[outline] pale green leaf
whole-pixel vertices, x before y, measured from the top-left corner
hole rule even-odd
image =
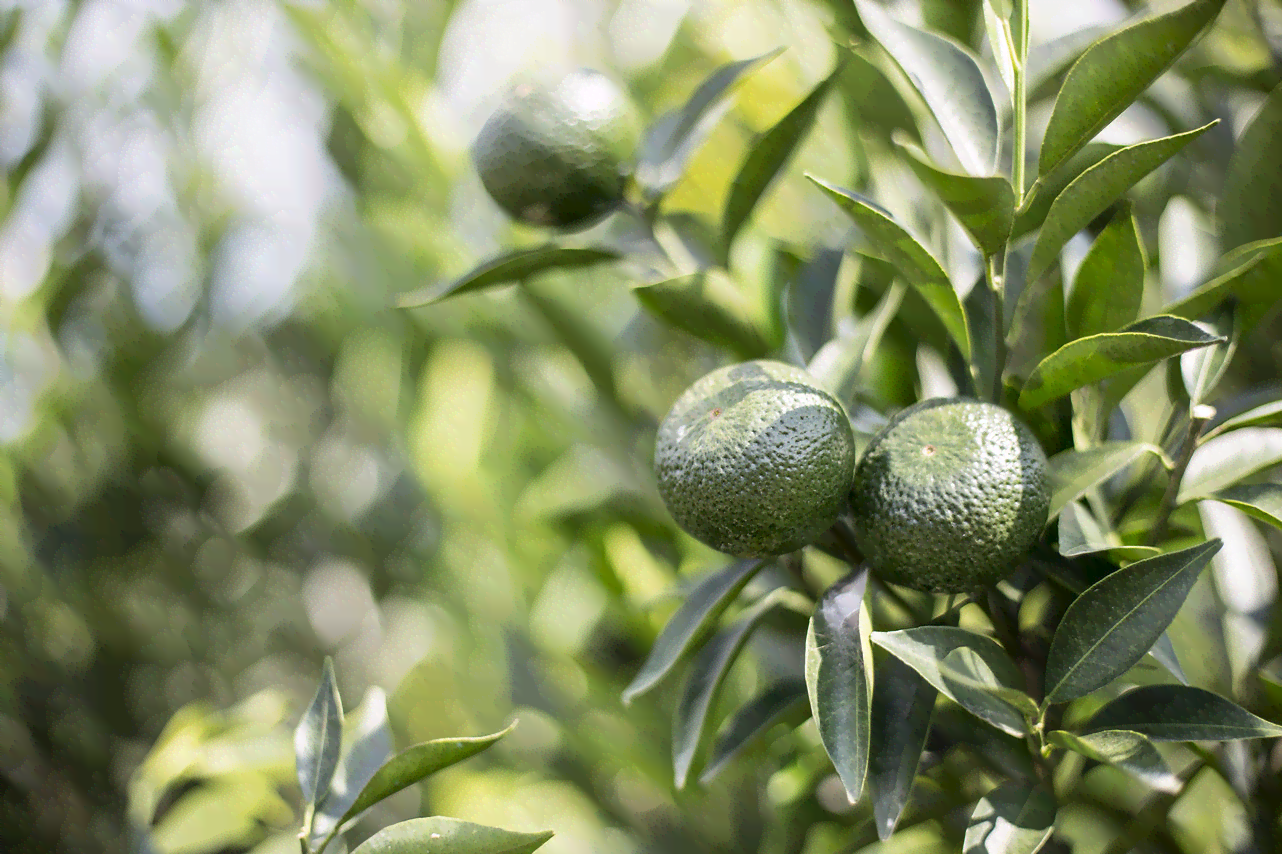
[[[1260,109],[1242,134],[1230,159],[1220,198],[1216,208],[1222,245],[1227,249],[1258,240],[1275,238],[1282,233],[1282,154],[1277,141],[1282,138],[1282,83],[1275,86]]]
[[[433,303],[445,298],[521,281],[549,271],[575,269],[619,259],[621,255],[614,249],[582,247],[569,247],[548,244],[531,249],[519,249],[488,260],[457,279],[444,285],[435,284],[397,297],[396,304],[402,308],[410,308]]]
[[[1033,854],[1041,848],[1051,836],[1057,810],[1054,798],[1040,787],[1018,782],[1007,782],[985,795],[976,806],[970,817],[963,842],[963,854]]]
[[[351,854],[531,854],[554,836],[552,831],[529,833],[512,831],[478,825],[452,818],[432,817],[413,819],[388,826],[372,836],[354,850]]]
[[[1159,791],[1173,793],[1179,790],[1181,784],[1179,779],[1170,769],[1161,755],[1148,738],[1137,732],[1122,730],[1109,730],[1080,736],[1064,731],[1052,731],[1047,740],[1056,745],[1075,752],[1089,759],[1116,767],[1136,777]]]

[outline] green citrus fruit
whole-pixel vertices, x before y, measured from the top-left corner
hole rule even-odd
[[[599,220],[620,205],[639,133],[639,121],[629,97],[608,77],[591,69],[580,69],[558,77],[525,77],[514,84],[480,131],[472,147],[472,155],[482,183],[495,202],[514,218],[532,224],[569,230],[585,228]]]
[[[660,494],[676,522],[692,536],[723,552],[743,557],[781,554],[801,548],[831,526],[845,506],[855,460],[854,434],[841,404],[801,369],[775,361],[757,360],[718,369],[701,378],[680,396],[659,427],[655,452],[655,467]]]
[[[949,398],[923,401],[898,413],[868,445],[856,468],[851,497],[855,539],[874,571],[885,580],[920,590],[947,593],[968,592],[997,581],[1009,574],[1034,544],[1047,521],[1051,486],[1045,454],[1031,431],[1002,407],[974,400]]]

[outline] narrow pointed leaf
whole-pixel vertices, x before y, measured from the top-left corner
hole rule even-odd
[[[964,169],[972,175],[993,175],[999,150],[999,129],[996,108],[977,61],[967,48],[948,38],[899,23],[869,0],[854,0],[861,19],[871,34],[904,72],[932,113]]]
[[[1182,684],[1188,685],[1188,679],[1183,670],[1168,632],[1164,632],[1147,653]]]
[[[1236,352],[1241,330],[1237,320],[1236,306],[1230,303],[1221,306],[1210,319],[1202,324],[1208,331],[1223,337],[1223,341],[1211,346],[1183,354],[1180,361],[1181,374],[1189,399],[1190,411],[1209,400],[1223,377]]]
[[[809,360],[831,338],[834,294],[844,255],[840,249],[819,248],[811,259],[800,266],[791,278],[787,296],[787,308],[789,324],[805,357]]]
[[[1228,741],[1282,736],[1282,727],[1256,716],[1229,700],[1209,691],[1184,685],[1156,685],[1137,688],[1109,702],[1092,717],[1085,730],[1091,733],[1109,730],[1127,730],[1137,732],[1154,741]]]
[[[1006,178],[998,176],[979,177],[959,174],[942,169],[931,162],[927,154],[907,139],[896,136],[895,143],[905,154],[905,160],[921,182],[933,191],[958,220],[983,255],[990,256],[1002,250],[1005,246],[1013,225],[1015,200],[1013,188]]]
[[[1282,160],[1276,141],[1282,137],[1282,84],[1275,86],[1238,141],[1229,163],[1221,196],[1216,208],[1222,246],[1227,249],[1257,240],[1274,238],[1282,233]]]
[[[1263,426],[1274,426],[1282,424],[1282,401],[1274,401],[1253,408],[1227,419],[1205,435],[1206,440],[1232,430],[1244,427]]]
[[[710,269],[634,288],[633,293],[645,308],[674,326],[711,343],[728,349],[744,358],[755,358],[765,355],[778,344],[764,325],[763,311],[744,290],[722,270]]]
[[[1053,519],[1070,502],[1082,497],[1089,489],[1107,480],[1148,453],[1164,456],[1159,448],[1148,443],[1131,441],[1111,441],[1087,450],[1066,450],[1049,458],[1049,468],[1052,485],[1052,496],[1049,513]]]
[[[620,259],[620,254],[613,249],[585,247],[568,247],[549,244],[535,248],[517,250],[488,260],[457,279],[443,286],[437,284],[397,296],[397,305],[404,309],[430,304],[445,298],[489,288],[518,282],[548,271],[575,269]]]
[[[810,717],[810,711],[806,686],[803,680],[787,679],[774,685],[735,713],[714,746],[709,759],[699,779],[702,784],[708,784],[732,761],[776,726],[783,724],[796,727]]]
[[[1075,178],[1053,201],[1035,245],[1029,264],[1028,279],[1032,280],[1044,274],[1056,260],[1060,251],[1072,236],[1085,227],[1097,216],[1141,179],[1182,150],[1186,145],[1216,124],[1218,120],[1193,130],[1128,146],[1110,154]]]
[[[641,669],[622,694],[623,702],[627,704],[656,685],[704,638],[709,634],[721,615],[766,562],[759,560],[743,560],[711,573],[701,579],[662,630]]]
[[[977,396],[995,402],[1000,402],[1003,393],[1002,368],[1000,364],[999,345],[1004,332],[999,329],[998,295],[986,280],[980,280],[973,287],[963,303],[967,318],[968,329],[972,339],[972,352],[969,367],[977,389]]]
[[[1258,520],[1282,530],[1282,484],[1271,483],[1232,486],[1209,496],[1204,500],[1216,500],[1237,508]]]
[[[1070,32],[1045,43],[1030,47],[1027,66],[1027,86],[1030,102],[1041,97],[1043,88],[1047,88],[1075,62],[1087,48],[1101,37],[1114,30],[1115,26],[1100,24]]]
[[[1020,672],[1003,648],[991,638],[958,628],[943,626],[925,626],[890,632],[873,632],[870,639],[913,669],[941,693],[997,728],[1012,735],[1026,735],[1030,730],[1025,713],[1036,710],[1030,698],[1024,697],[1027,703],[1020,703]]]
[[[1137,732],[1122,730],[1109,730],[1080,736],[1064,731],[1054,731],[1049,734],[1049,742],[1075,752],[1091,760],[1116,767],[1138,778],[1156,790],[1171,793],[1177,792],[1180,787],[1180,780],[1170,769],[1161,755],[1148,738]]]
[[[1166,71],[1218,14],[1226,0],[1196,0],[1170,13],[1145,19],[1116,31],[1091,45],[1071,67],[1060,89],[1041,146],[1039,174],[1049,173],[1082,147],[1137,99],[1162,73]]]
[[[964,312],[959,298],[938,260],[882,207],[852,192],[807,175],[810,179],[849,215],[867,238],[900,272],[930,306],[964,355],[970,357],[969,340]]]
[[[1159,315],[1138,321],[1116,332],[1097,334],[1071,341],[1042,360],[1031,374],[1020,393],[1019,404],[1022,408],[1033,409],[1086,385],[1118,374],[1134,366],[1151,363],[1223,340],[1189,321],[1173,316]]]
[[[1177,501],[1183,503],[1197,496],[1212,495],[1261,471],[1282,463],[1282,428],[1249,427],[1220,435],[1200,445],[1191,458],[1182,481]]]
[[[999,74],[1007,88],[1008,99],[1007,104],[1012,105],[1016,87],[1015,80],[1015,63],[1013,38],[1008,14],[1003,14],[1004,9],[995,8],[993,0],[984,0],[982,10],[988,42]]]
[[[328,792],[338,764],[341,748],[343,713],[335,678],[332,660],[326,657],[317,691],[295,730],[294,741],[298,779],[305,805],[315,805],[322,802]]]
[[[1086,695],[1112,681],[1138,663],[1161,636],[1176,615],[1200,573],[1223,544],[1217,538],[1198,546],[1138,561],[1115,571],[1090,587],[1069,606],[1052,639],[1045,671],[1046,700],[1053,703],[1067,702]]]
[[[387,714],[386,694],[379,687],[371,687],[358,708],[348,717],[347,724],[349,746],[341,759],[329,793],[321,804],[314,828],[317,837],[322,837],[338,823],[376,773],[391,757],[393,742]]]
[[[1192,319],[1206,317],[1229,298],[1237,299],[1242,335],[1248,334],[1259,320],[1280,299],[1277,284],[1282,277],[1282,236],[1242,246],[1227,254],[1222,261],[1222,272],[1186,296],[1164,309],[1166,313]]]
[[[678,790],[683,788],[709,734],[710,716],[720,689],[729,670],[760,621],[789,591],[778,589],[764,597],[748,609],[736,621],[713,637],[692,661],[685,685],[674,714],[673,735],[674,784]]]
[[[869,759],[871,702],[871,651],[861,623],[867,622],[862,607],[868,576],[866,569],[860,569],[832,585],[822,596],[810,621],[806,640],[805,675],[812,714],[817,724],[821,740],[842,782],[849,801],[855,804],[862,795]]]
[[[1096,239],[1078,269],[1066,305],[1066,323],[1069,338],[1077,338],[1115,331],[1137,319],[1143,295],[1146,261],[1137,223],[1128,204],[1122,207]]]
[[[835,71],[821,82],[792,110],[751,145],[749,151],[734,180],[723,213],[721,241],[723,262],[728,259],[734,239],[776,176],[783,168],[812,128],[825,98],[843,70],[840,64]]]
[[[1052,833],[1057,809],[1054,798],[1039,786],[1030,786],[1017,782],[1008,782],[988,793],[976,806],[970,817],[963,843],[963,854],[1033,854],[1044,845]]]
[[[451,818],[432,817],[413,819],[391,825],[376,833],[355,849],[351,854],[531,854],[554,836],[552,831],[528,833],[483,826]]]
[[[1026,196],[1023,205],[1016,212],[1011,237],[1012,243],[1042,226],[1046,219],[1054,202],[1069,184],[1086,171],[1125,146],[1101,142],[1092,142],[1085,147],[1052,173],[1038,178]]]
[[[1058,550],[1064,557],[1074,557],[1091,554],[1109,554],[1127,560],[1140,560],[1157,554],[1159,549],[1147,546],[1115,545],[1108,542],[1106,535],[1090,511],[1071,501],[1061,510],[1058,526]]]
[[[871,712],[871,748],[867,781],[879,838],[884,841],[890,837],[907,803],[920,759],[929,732],[936,690],[912,668],[892,655],[885,655],[874,669],[873,692]]]

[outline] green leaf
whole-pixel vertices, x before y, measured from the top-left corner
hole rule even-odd
[[[1164,456],[1160,448],[1148,443],[1132,441],[1111,441],[1087,450],[1066,450],[1049,458],[1049,468],[1052,485],[1052,496],[1048,518],[1055,518],[1068,503],[1082,497],[1088,490],[1110,478],[1133,463],[1145,454],[1152,453],[1160,458]]]
[[[1220,501],[1244,512],[1256,519],[1277,528],[1282,529],[1282,484],[1270,483],[1261,483],[1229,487],[1203,499]]]
[[[1072,181],[1110,155],[1121,150],[1124,146],[1108,143],[1098,142],[1089,144],[1052,173],[1037,179],[1030,189],[1021,208],[1017,210],[1010,239],[1012,243],[1043,225],[1054,202]]]
[[[754,141],[733,182],[723,213],[721,240],[722,261],[727,263],[734,239],[771,183],[812,128],[825,98],[843,70],[843,66],[839,64],[836,70],[821,82],[792,110],[776,124]]]
[[[808,262],[801,265],[791,277],[787,295],[787,311],[789,323],[804,357],[809,359],[831,338],[834,295],[845,252],[837,249],[819,248]]]
[[[904,72],[935,118],[963,168],[972,175],[993,175],[1000,147],[997,111],[978,62],[968,49],[953,40],[900,23],[867,0],[854,0],[860,17],[870,33]]]
[[[1270,426],[1282,424],[1282,399],[1258,406],[1227,419],[1206,434],[1203,440],[1208,440],[1223,433],[1243,427],[1260,426]]]
[[[1049,734],[1049,742],[1077,753],[1091,760],[1116,767],[1136,777],[1156,790],[1171,793],[1177,792],[1181,785],[1179,778],[1172,772],[1158,751],[1147,737],[1139,733],[1125,730],[1109,730],[1080,736],[1064,731],[1054,731]]]
[[[165,811],[150,835],[152,850],[164,854],[192,854],[242,849],[252,844],[261,835],[263,823],[280,826],[292,818],[292,810],[275,790],[269,777],[257,774],[244,774],[216,779],[185,792]],[[293,842],[294,850],[298,850],[298,842]]]
[[[1055,799],[1041,787],[1013,781],[1008,782],[989,792],[976,806],[970,817],[963,843],[963,854],[1033,854],[1041,848],[1051,836],[1057,811]]]
[[[1180,362],[1181,373],[1190,403],[1190,411],[1209,399],[1226,372],[1236,350],[1241,331],[1237,319],[1236,306],[1230,303],[1221,306],[1210,320],[1202,324],[1211,333],[1226,339],[1209,347],[1182,354]]]
[[[929,732],[936,690],[913,669],[893,655],[885,655],[874,668],[869,767],[867,781],[879,838],[884,841],[891,836],[908,800],[919,762]]]
[[[1070,67],[1091,44],[1114,29],[1112,25],[1100,24],[1067,33],[1048,42],[1030,47],[1027,65],[1027,87],[1030,103],[1042,97],[1044,89],[1049,89],[1056,79]]]
[[[645,308],[672,325],[711,343],[729,349],[745,359],[761,357],[769,353],[780,341],[774,341],[766,328],[762,308],[724,270],[710,269],[635,288],[633,293]]]
[[[964,355],[969,359],[970,347],[964,311],[959,298],[938,260],[900,224],[878,205],[850,191],[835,186],[807,174],[810,179],[847,213],[873,245],[892,263],[930,306]]]
[[[891,321],[899,311],[906,293],[906,286],[897,279],[885,292],[875,307],[855,324],[843,324],[837,336],[825,343],[815,354],[807,366],[807,371],[815,377],[817,382],[840,400],[853,400],[860,385],[861,374],[872,360]]]
[[[1108,155],[1073,179],[1053,201],[1037,239],[1029,264],[1028,277],[1030,281],[1044,274],[1056,260],[1060,251],[1072,236],[1082,229],[1137,182],[1180,151],[1189,143],[1218,122],[1212,122],[1197,129],[1124,147]]]
[[[1073,65],[1062,84],[1043,138],[1039,162],[1039,174],[1047,174],[1064,162],[1135,101],[1188,47],[1201,31],[1215,19],[1226,0],[1195,0],[1187,5],[1170,13],[1145,19],[1116,31],[1091,45]]]
[[[782,47],[756,57],[723,65],[704,80],[681,109],[663,116],[648,130],[640,148],[635,179],[648,203],[653,203],[679,181],[691,156],[707,137],[729,106],[726,97],[736,84],[780,54]]]
[[[1176,615],[1200,573],[1223,544],[1217,538],[1187,549],[1141,560],[1114,572],[1092,585],[1069,606],[1052,639],[1045,671],[1046,700],[1053,703],[1067,702],[1086,695],[1112,681],[1140,661],[1161,636]]]
[[[760,560],[742,560],[706,575],[691,590],[685,601],[666,624],[637,675],[622,693],[623,703],[629,704],[637,697],[653,688],[661,680],[681,661],[694,646],[709,634],[719,618],[748,583],[767,562]]]
[[[979,397],[995,402],[1000,402],[1003,390],[1000,344],[1004,333],[999,328],[998,295],[986,280],[981,279],[972,288],[964,302],[968,328],[972,339],[972,353],[969,367]]]
[[[982,177],[959,174],[944,170],[932,163],[924,151],[898,133],[893,141],[906,155],[905,160],[921,182],[931,189],[958,220],[982,254],[990,256],[1002,251],[1010,234],[1014,219],[1015,193],[1008,180],[1002,176]]]
[[[1193,454],[1182,481],[1177,501],[1183,503],[1197,496],[1212,495],[1252,475],[1282,462],[1282,428],[1243,428],[1216,437],[1201,444]]]
[[[1138,321],[1116,332],[1097,334],[1071,341],[1042,360],[1033,371],[1020,393],[1019,406],[1031,410],[1066,394],[1075,389],[1117,374],[1135,365],[1152,363],[1195,348],[1204,347],[1222,340],[1189,321],[1168,315],[1159,315]]]
[[[812,714],[817,724],[821,740],[852,804],[857,802],[862,794],[869,761],[871,705],[871,652],[866,631],[867,619],[862,607],[869,573],[861,568],[832,585],[821,597],[810,620],[806,641],[805,676]]]
[[[1015,53],[1014,38],[1007,10],[996,8],[993,0],[983,0],[982,10],[988,42],[999,74],[1007,88],[1008,98],[1008,105],[1013,105],[1014,93],[1016,89],[1015,74]]]
[[[1136,320],[1143,296],[1146,261],[1138,226],[1129,204],[1124,204],[1095,240],[1078,269],[1066,305],[1066,321],[1069,338],[1078,338],[1114,331]]]
[[[408,820],[386,827],[357,847],[351,854],[529,854],[539,848],[553,837],[553,831],[530,833],[512,831],[478,825],[452,818],[432,817]]]
[[[1277,142],[1282,136],[1282,84],[1275,86],[1260,109],[1242,134],[1230,159],[1220,199],[1216,207],[1222,246],[1231,248],[1257,240],[1275,238],[1282,233],[1282,161]]]
[[[1188,684],[1188,679],[1183,670],[1168,632],[1163,632],[1148,654],[1161,665],[1182,684]]]
[[[1108,554],[1127,560],[1139,560],[1157,554],[1159,550],[1154,547],[1113,544],[1108,541],[1108,536],[1090,511],[1075,502],[1069,502],[1060,513],[1058,527],[1058,549],[1060,554],[1066,557],[1075,557],[1091,554]]]
[[[341,748],[343,712],[335,678],[332,660],[327,656],[324,662],[322,675],[313,699],[295,729],[294,740],[298,779],[305,806],[315,806],[322,801],[328,792],[338,764]]]
[[[701,784],[708,784],[734,759],[778,725],[797,726],[811,716],[805,682],[798,679],[786,679],[774,685],[736,712],[721,734],[699,779]]]
[[[870,639],[913,669],[939,691],[985,721],[1008,734],[1020,736],[1029,733],[1028,713],[1036,714],[1036,707],[1017,687],[1022,681],[1018,668],[999,644],[991,638],[958,628],[945,626],[924,626],[889,632],[873,632]]]
[[[397,296],[396,303],[399,308],[412,308],[433,303],[445,298],[520,281],[548,271],[574,269],[620,259],[620,254],[613,249],[587,247],[581,248],[546,244],[535,248],[516,250],[488,260],[443,287],[438,284]]]
[[[1137,732],[1154,741],[1229,741],[1282,736],[1282,727],[1254,715],[1227,699],[1206,690],[1182,685],[1156,685],[1137,688],[1109,702],[1092,717],[1086,728],[1090,733],[1108,730],[1125,730]]]
[[[320,805],[313,829],[313,839],[322,839],[345,819],[344,815],[376,773],[390,759],[392,748],[392,735],[388,721],[386,696],[380,687],[371,687],[360,705],[347,719],[345,729],[349,744],[339,763],[329,794]]]
[[[1205,317],[1225,301],[1234,297],[1238,302],[1238,312],[1242,334],[1248,334],[1255,324],[1278,300],[1277,283],[1282,276],[1282,236],[1242,246],[1227,254],[1221,261],[1223,271],[1185,297],[1168,306],[1164,312],[1189,319]]]
[[[709,718],[727,673],[762,618],[786,597],[794,594],[782,587],[768,594],[750,607],[733,623],[714,636],[694,658],[681,696],[675,709],[673,728],[673,755],[675,787],[682,790],[708,736]]]

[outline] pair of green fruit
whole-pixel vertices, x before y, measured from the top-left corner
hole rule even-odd
[[[857,462],[853,431],[842,405],[800,368],[761,359],[716,370],[694,383],[676,402],[658,429],[654,464],[660,493],[676,522],[694,537],[721,551],[742,557],[783,554],[814,541],[849,507],[855,540],[872,569],[885,580],[920,590],[947,593],[971,591],[1004,578],[1030,550],[1045,524],[1051,496],[1046,456],[1031,431],[1002,407],[966,398],[929,399],[899,412],[871,441]]]

